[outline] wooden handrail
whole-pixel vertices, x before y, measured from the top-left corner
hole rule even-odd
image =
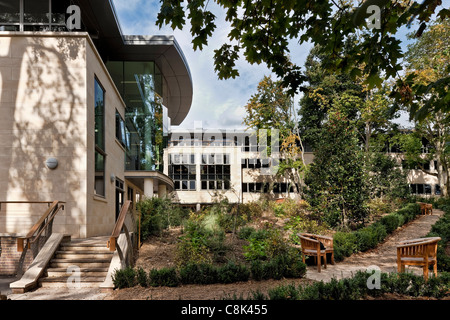
[[[110,239],[107,246],[110,250],[111,251],[115,251],[116,249],[116,245],[117,239],[119,236],[123,228],[126,227],[124,223],[125,221],[126,216],[129,210],[131,202],[129,199],[122,207],[114,228],[110,237]]]
[[[52,221],[61,208],[64,208],[64,203],[66,202],[60,201],[0,201],[0,205],[3,204],[49,204],[49,206],[45,213],[40,218],[32,227],[25,237],[19,237],[17,240],[17,252],[23,252],[25,240],[28,240],[28,246],[29,246],[36,241],[45,229]],[[37,232],[39,233],[33,239],[33,235]]]

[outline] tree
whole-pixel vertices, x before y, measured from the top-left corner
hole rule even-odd
[[[366,174],[364,169],[363,152],[359,146],[358,135],[350,120],[338,112],[334,112],[329,115],[329,119],[324,125],[314,153],[314,161],[310,166],[305,175],[305,198],[317,212],[322,215],[324,219],[332,228],[339,225],[347,229],[352,222],[357,223],[364,222],[367,212],[365,207],[368,197],[365,186]]]
[[[271,77],[265,76],[258,85],[256,94],[252,95],[248,103],[245,107],[246,111],[246,115],[243,122],[248,128],[259,130],[264,129],[268,136],[266,141],[268,141],[267,146],[270,149],[272,139],[279,139],[278,143],[281,160],[278,165],[277,175],[287,176],[292,183],[297,194],[301,193],[299,189],[301,178],[300,176],[305,166],[304,161],[302,156],[303,152],[302,142],[298,134],[296,122],[293,117],[293,102],[291,96],[288,94],[280,81],[273,81]],[[272,129],[278,130],[278,138],[272,135]],[[261,138],[262,134],[257,135]],[[269,150],[268,155],[272,152]]]
[[[173,29],[182,29],[188,18],[191,27],[193,49],[202,49],[216,30],[216,16],[211,10],[211,3],[215,3],[214,8],[225,13],[226,20],[230,25],[227,42],[215,51],[214,62],[216,71],[220,79],[234,78],[240,74],[235,64],[242,54],[249,63],[265,63],[272,72],[283,81],[283,85],[292,94],[303,89],[306,78],[300,67],[292,63],[289,57],[291,43],[295,41],[300,45],[310,43],[320,46],[321,53],[327,56],[327,68],[346,71],[354,77],[362,73],[368,75],[366,82],[370,87],[381,86],[382,78],[396,78],[401,67],[402,51],[400,45],[401,41],[395,36],[401,27],[412,26],[415,20],[419,26],[415,36],[420,36],[425,29],[430,18],[435,12],[442,19],[448,18],[450,14],[448,9],[437,9],[442,0],[427,0],[420,2],[405,0],[367,0],[356,9],[352,0],[325,0],[321,1],[295,0],[272,1],[208,0],[188,1],[185,7],[182,0],[162,0],[157,19],[157,25],[170,24]],[[430,84],[440,94],[436,96],[440,102],[434,105],[433,111],[441,110],[445,112],[450,107],[443,100],[448,100],[449,96],[442,83],[449,83],[449,77],[444,77]],[[397,100],[412,104],[409,84],[399,79],[398,88],[393,95]],[[373,18],[369,5],[375,5],[380,9],[376,25],[366,23],[366,18]],[[362,38],[342,54],[349,38],[362,32]],[[362,71],[358,66],[365,66]]]
[[[407,79],[412,79],[414,87],[430,88],[424,97],[420,99],[413,105],[406,105],[410,109],[417,109],[420,113],[425,108],[435,108],[435,113],[424,116],[423,121],[415,121],[415,133],[403,138],[403,145],[408,163],[418,167],[426,173],[437,177],[441,189],[444,196],[450,196],[450,113],[446,113],[438,108],[440,91],[430,85],[449,75],[450,67],[450,20],[433,22],[428,32],[423,33],[422,37],[408,47],[406,55],[407,63]],[[435,172],[426,169],[423,163],[432,160],[437,160],[437,171]],[[429,153],[424,156],[422,150],[422,141],[424,137],[430,145]],[[446,103],[450,106],[450,96]]]

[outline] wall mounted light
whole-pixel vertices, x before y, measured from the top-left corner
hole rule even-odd
[[[49,158],[46,160],[46,164],[47,168],[51,169],[52,170],[57,168],[58,164],[58,160],[55,158]]]
[[[113,174],[111,174],[110,179],[111,183],[114,183],[116,179],[116,176]]]

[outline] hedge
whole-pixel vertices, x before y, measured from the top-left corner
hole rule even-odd
[[[355,300],[366,299],[368,296],[376,298],[388,293],[404,295],[414,297],[433,297],[439,299],[449,296],[450,284],[450,273],[445,272],[435,277],[430,277],[426,283],[423,276],[416,275],[409,273],[380,273],[380,288],[369,289],[367,283],[371,274],[363,271],[359,271],[352,277],[339,280],[333,279],[326,283],[322,281],[306,286],[282,285],[269,290],[267,295],[260,292],[254,292],[250,299],[291,300]]]
[[[416,218],[420,213],[420,206],[416,203],[408,203],[407,205],[393,213],[383,217],[377,222],[369,226],[365,227],[353,232],[337,232],[334,236],[334,255],[336,261],[340,261],[356,252],[362,252],[373,248],[377,246],[379,242],[383,241],[387,235],[391,233],[399,227]]]
[[[169,268],[153,269],[146,275],[145,271],[141,268],[135,269],[130,267],[120,270],[116,270],[113,275],[113,282],[115,287],[120,289],[134,286],[138,284],[142,286],[165,286],[174,287],[183,284],[199,284],[203,285],[207,284],[222,283],[226,284],[253,279],[257,281],[265,279],[300,278],[306,274],[306,266],[299,257],[295,259],[291,256],[278,255],[273,259],[266,261],[254,261],[250,268],[243,264],[237,264],[231,261],[226,264],[220,266],[216,266],[209,263],[190,263],[178,268]]]

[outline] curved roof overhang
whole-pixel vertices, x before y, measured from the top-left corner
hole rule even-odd
[[[193,93],[192,79],[189,67],[185,57],[180,47],[174,37],[161,35],[156,36],[130,35],[123,35],[113,4],[111,0],[98,0],[94,1],[84,0],[74,0],[81,8],[83,25],[89,33],[100,54],[105,62],[109,60],[136,61],[154,61],[163,75],[165,86],[163,94],[163,103],[168,109],[168,114],[173,125],[178,125],[182,123],[191,108]]]

